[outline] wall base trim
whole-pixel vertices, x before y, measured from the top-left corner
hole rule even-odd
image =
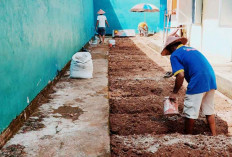
[[[24,123],[41,104],[42,103],[39,103],[41,96],[45,96],[52,88],[59,80],[65,73],[65,71],[69,68],[70,64],[71,61],[70,60],[58,74],[54,80],[52,81],[43,89],[41,91],[32,101],[21,113],[21,114],[16,117],[10,124],[0,135],[0,150],[12,136],[19,131],[19,130],[23,125]]]

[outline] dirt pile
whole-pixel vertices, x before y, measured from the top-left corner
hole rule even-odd
[[[78,119],[81,114],[83,114],[83,110],[78,107],[66,106],[62,106],[52,112],[55,114],[57,113],[59,114],[63,116],[61,117],[68,119],[72,119],[74,121]],[[54,117],[58,117],[60,116],[56,116]]]
[[[165,71],[154,62],[147,57],[129,38],[125,38],[121,39],[116,39],[116,47],[111,48],[109,55],[109,82],[110,114],[111,144],[112,157],[121,156],[170,156],[223,156],[232,155],[232,150],[231,139],[226,138],[225,136],[215,137],[208,136],[210,132],[204,118],[200,118],[196,121],[195,128],[195,136],[182,135],[184,121],[181,115],[167,116],[163,116],[163,100],[165,96],[168,96],[173,87],[174,81],[172,78],[168,79],[163,78]],[[227,126],[225,122],[218,118],[217,119],[217,130],[219,134],[227,134]],[[181,112],[183,108],[183,100],[185,91],[183,88],[180,92],[179,109]]]
[[[18,145],[11,145],[7,147],[2,149],[0,153],[0,156],[3,157],[23,157],[25,154],[24,149],[25,147],[21,145],[17,144]]]

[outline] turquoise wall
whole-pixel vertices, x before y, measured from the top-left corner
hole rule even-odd
[[[94,32],[93,27],[94,23],[93,0],[1,0],[0,3],[0,82],[0,132],[4,130],[16,116],[20,114],[43,88],[47,85],[49,81],[54,79],[57,74],[70,59],[72,55],[82,47],[92,36]]]
[[[148,24],[149,28],[149,30],[153,30],[156,32],[158,32],[163,29],[164,10],[166,9],[166,0],[94,0],[94,4],[95,22],[96,24],[97,10],[102,9],[106,12],[106,16],[110,25],[110,28],[107,28],[107,34],[112,34],[112,30],[117,29],[135,29],[137,32],[137,27],[140,22],[144,21],[144,13],[143,13],[130,12],[130,9],[135,5],[141,3],[148,3],[153,4],[159,8],[161,12],[149,13],[145,13],[146,14],[146,18],[145,19]]]

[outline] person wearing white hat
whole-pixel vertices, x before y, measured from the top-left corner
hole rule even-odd
[[[176,101],[177,94],[182,85],[185,78],[188,83],[187,89],[184,102],[184,106],[183,113],[185,117],[185,133],[189,134],[193,134],[194,124],[194,120],[198,118],[200,110],[205,115],[209,125],[212,135],[216,135],[215,119],[214,112],[214,94],[216,89],[217,89],[215,73],[212,67],[206,58],[202,54],[202,53],[192,47],[184,46],[187,42],[187,39],[183,37],[173,36],[169,36],[163,49],[161,53],[162,56],[171,55],[170,59],[171,63],[173,76],[177,77],[176,78],[175,83],[173,91],[170,95],[170,100]]]
[[[97,17],[96,29],[98,33],[100,40],[99,44],[100,43],[103,42],[104,44],[104,40],[106,31],[105,27],[106,27],[105,25],[106,23],[109,28],[109,24],[105,15],[104,16],[105,12],[101,9],[96,13],[99,14]]]

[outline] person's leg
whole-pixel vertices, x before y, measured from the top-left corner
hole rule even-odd
[[[101,32],[100,28],[98,28],[97,31],[100,42],[99,43],[101,42],[101,34],[100,36]]]
[[[186,94],[184,102],[184,106],[183,113],[185,117],[185,127],[184,132],[187,134],[193,134],[194,126],[194,120],[198,118],[200,109],[203,96],[203,93],[199,93],[201,94]]]
[[[101,38],[103,37],[99,34],[99,38],[100,40],[99,45],[102,41]]]
[[[187,134],[193,134],[194,124],[194,119],[186,118],[185,119],[185,128],[184,133]]]
[[[142,27],[141,30],[141,36],[144,36],[144,31]]]
[[[99,27],[98,30],[100,42],[98,43],[101,44],[102,42],[103,30],[103,28],[101,27]]]
[[[213,136],[216,136],[216,129],[215,116],[213,115],[206,115],[206,118],[210,128],[211,132]]]
[[[214,112],[215,112],[214,109],[214,98],[215,90],[211,90],[207,92],[206,92],[204,96],[202,101],[202,105],[201,109],[203,114],[206,115],[206,118],[210,128],[212,135],[215,136],[216,134],[216,126]]]
[[[104,36],[103,34],[102,39],[103,44],[104,42],[105,34]]]
[[[104,45],[105,33],[106,35],[106,29],[104,28],[102,28],[102,41]]]
[[[146,29],[143,28],[143,35],[145,38],[146,34]]]
[[[140,38],[142,35],[142,30],[140,26],[139,28]]]

